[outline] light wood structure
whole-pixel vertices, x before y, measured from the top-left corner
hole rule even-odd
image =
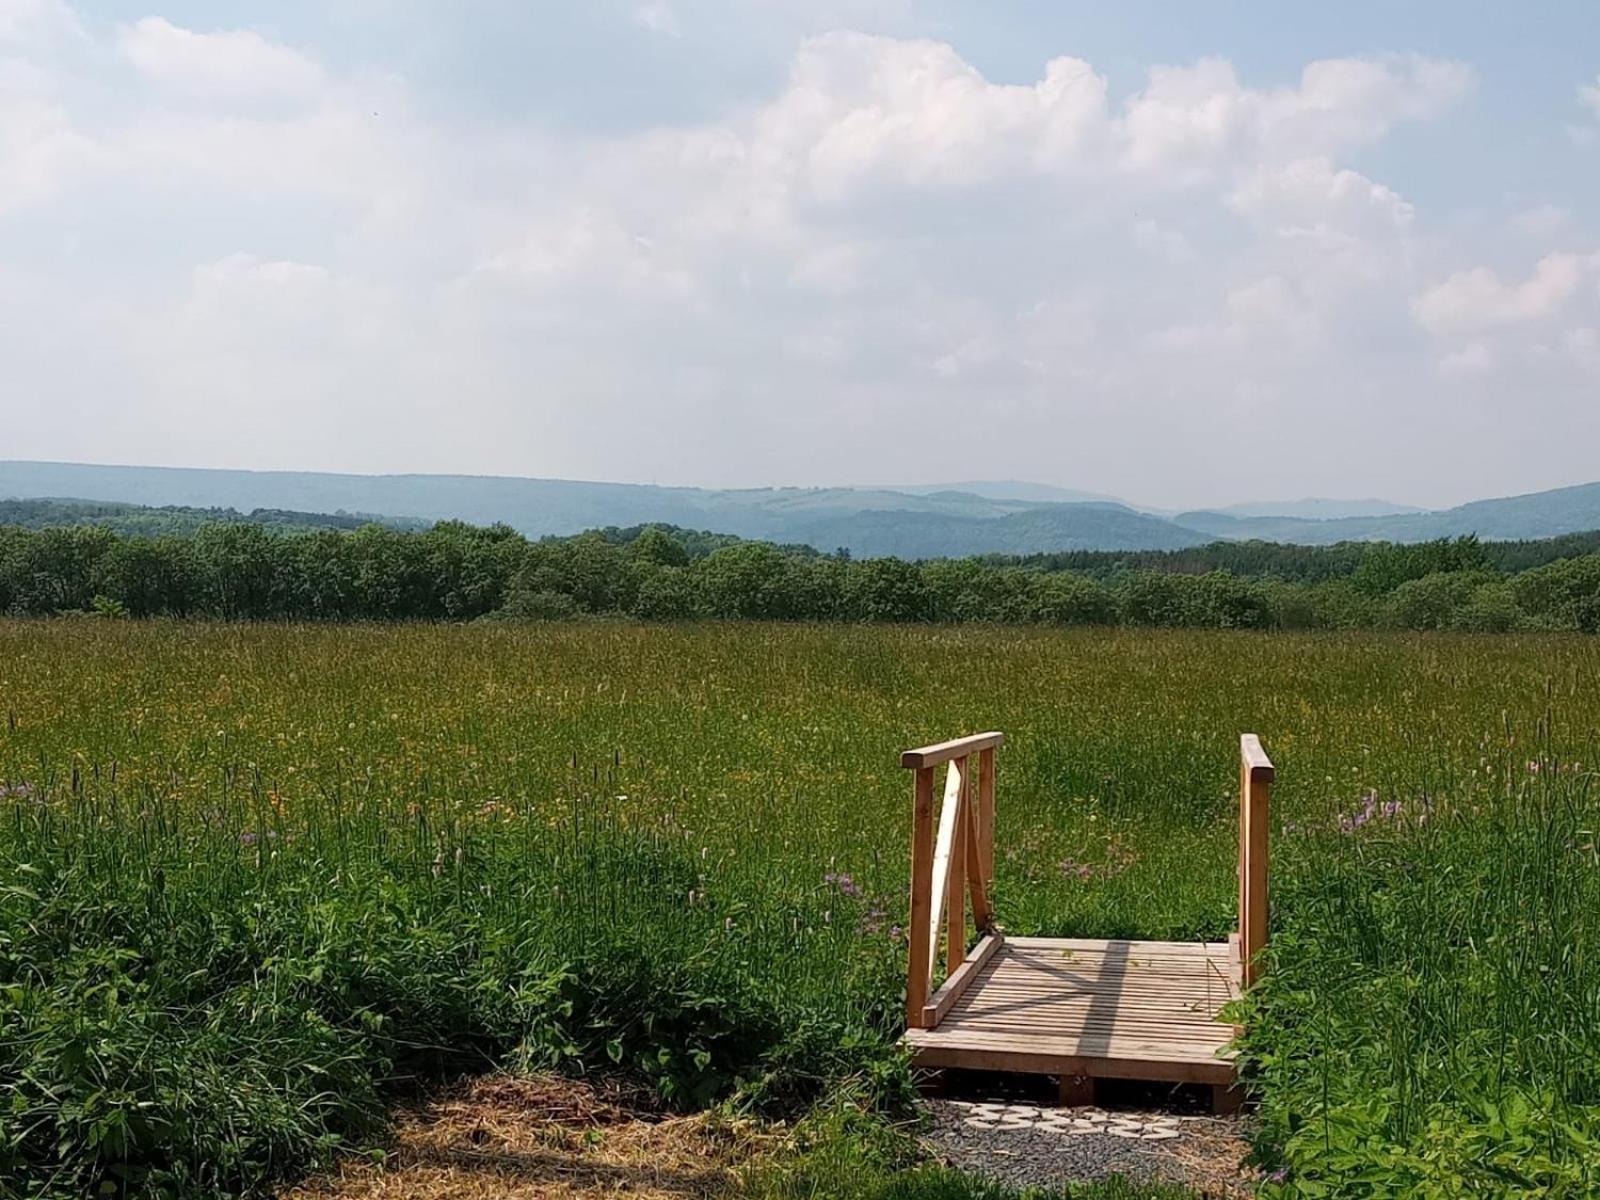
[[[1237,1104],[1236,1072],[1229,1047],[1237,1030],[1218,1019],[1221,1008],[1256,980],[1267,935],[1268,794],[1275,770],[1253,733],[1240,738],[1239,930],[1225,943],[1206,943],[1006,937],[994,923],[992,907],[996,750],[1004,741],[1001,733],[985,733],[904,752],[900,764],[915,771],[906,1040],[917,1066],[1011,1071],[1056,1075],[1064,1103],[1090,1103],[1096,1078],[1118,1078],[1212,1085],[1219,1109]],[[945,768],[942,802],[935,821],[936,771]],[[968,898],[975,941],[968,939]],[[941,956],[946,972],[934,987]]]

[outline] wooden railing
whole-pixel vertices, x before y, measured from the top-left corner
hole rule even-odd
[[[908,1025],[915,1028],[933,1028],[997,948],[1001,939],[994,929],[990,894],[993,872],[994,791],[996,748],[1004,741],[1002,733],[988,732],[903,752],[900,765],[915,771],[907,1007]],[[934,810],[935,772],[941,766],[946,767],[942,803],[935,826]],[[945,980],[937,992],[932,991],[935,969],[939,957],[941,928],[944,934]],[[969,956],[967,949],[967,901],[970,893],[973,924],[981,938]]]
[[[996,750],[1004,740],[1002,733],[988,732],[903,752],[901,766],[915,771],[907,997],[907,1022],[913,1028],[934,1028],[1003,941],[994,924],[990,893],[993,879]],[[1269,793],[1276,772],[1255,734],[1243,734],[1240,743],[1240,771],[1238,932],[1233,936],[1241,985],[1249,988],[1258,978],[1268,925],[1267,885]],[[934,808],[936,770],[945,767],[942,801],[936,822]],[[978,940],[968,952],[968,899]],[[933,989],[941,951],[945,967],[944,982]]]
[[[1243,734],[1240,743],[1240,768],[1238,948],[1241,986],[1248,988],[1256,981],[1261,967],[1259,957],[1267,941],[1268,915],[1268,842],[1269,794],[1276,771],[1255,734]]]

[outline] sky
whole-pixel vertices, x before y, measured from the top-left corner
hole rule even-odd
[[[1600,12],[1590,0],[1520,6],[1434,2],[1316,4],[906,0],[274,0],[0,0],[0,458],[301,470],[456,472],[719,486],[878,484],[1025,478],[1176,508],[1270,498],[1378,496],[1431,507],[1600,479]]]

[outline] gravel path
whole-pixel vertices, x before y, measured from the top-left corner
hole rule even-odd
[[[931,1121],[925,1140],[931,1153],[953,1167],[1015,1186],[1056,1186],[1120,1175],[1143,1181],[1162,1181],[1190,1186],[1216,1198],[1249,1196],[1252,1173],[1240,1165],[1250,1145],[1242,1118],[1184,1115],[1170,1111],[1050,1107],[1028,1103],[931,1098],[924,1101]]]

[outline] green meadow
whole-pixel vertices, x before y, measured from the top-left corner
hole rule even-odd
[[[728,624],[255,625],[65,619],[0,621],[0,1177],[23,1193],[208,1195],[260,1189],[379,1134],[387,1105],[432,1080],[504,1066],[628,1073],[684,1109],[725,1102],[759,1113],[798,1115],[844,1090],[890,1113],[912,1093],[899,1052],[912,785],[898,751],[963,733],[1000,728],[995,889],[999,921],[1013,933],[1210,940],[1233,929],[1238,733],[1258,732],[1279,770],[1272,796],[1272,939],[1267,980],[1246,1002],[1244,1055],[1259,1108],[1264,1191],[1301,1195],[1587,1195],[1600,1184],[1600,640],[1574,635],[1304,634],[1132,629]]]

